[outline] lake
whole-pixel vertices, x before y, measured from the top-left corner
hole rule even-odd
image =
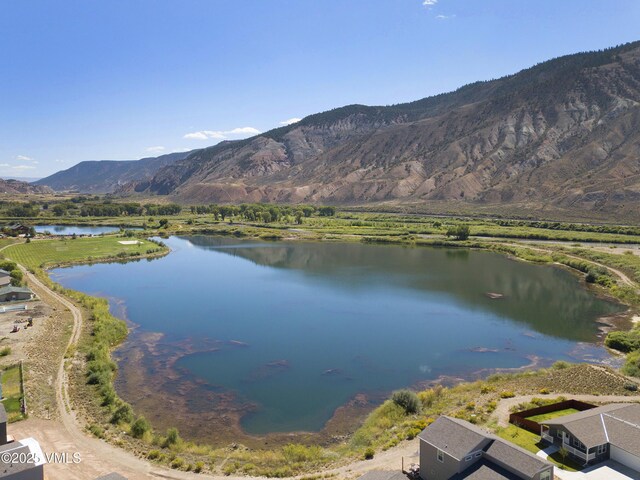
[[[82,225],[84,226],[74,225],[39,225],[34,227],[37,233],[41,233],[48,232],[57,235],[95,235],[111,233],[119,231],[121,229],[116,226],[90,226]]]
[[[86,265],[52,270],[51,277],[66,287],[109,298],[114,313],[129,320],[135,329],[117,355],[121,372],[116,385],[120,394],[149,418],[168,422],[158,402],[172,401],[184,419],[191,415],[194,430],[206,423],[196,412],[208,412],[211,423],[220,418],[236,419],[242,431],[252,434],[321,430],[337,409],[361,394],[379,398],[393,390],[444,377],[475,378],[495,370],[548,365],[557,360],[605,362],[611,359],[600,343],[598,318],[621,311],[621,306],[598,298],[586,289],[583,280],[563,269],[524,263],[490,252],[459,249],[371,245],[356,243],[256,242],[208,236],[168,238],[172,253],[160,259],[125,263]],[[502,294],[503,298],[489,299],[489,292]]]

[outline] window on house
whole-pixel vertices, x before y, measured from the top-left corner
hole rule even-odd
[[[573,438],[573,446],[577,448],[583,448],[583,444],[577,438]]]
[[[597,448],[597,455],[601,455],[605,453],[607,450],[607,445],[605,444],[601,445],[600,444]]]
[[[437,460],[440,462],[444,462],[444,453],[443,451],[438,449],[437,452]]]
[[[560,430],[558,430],[557,433],[557,437],[561,439],[563,438],[563,432]]]
[[[552,471],[548,470],[546,471],[545,471],[540,474],[540,480],[551,480],[551,472]]]

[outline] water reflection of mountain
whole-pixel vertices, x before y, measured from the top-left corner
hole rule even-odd
[[[511,260],[501,255],[488,252],[438,248],[371,245],[352,243],[262,243],[207,236],[187,237],[194,246],[205,249],[212,249],[269,267],[296,270],[317,282],[354,291],[379,287],[408,288],[426,293],[437,292],[452,295],[467,306],[485,310],[516,321],[528,324],[531,328],[545,334],[577,341],[593,341],[598,330],[594,320],[600,316],[620,311],[621,306],[597,298],[580,285],[578,280],[568,272],[548,266],[538,266]],[[489,299],[486,292],[496,292],[505,295],[502,299]]]

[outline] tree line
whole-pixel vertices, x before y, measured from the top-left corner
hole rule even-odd
[[[307,218],[317,213],[320,216],[334,216],[336,211],[334,207],[329,206],[317,207],[310,205],[301,205],[293,206],[283,205],[261,204],[221,205],[212,204],[210,205],[204,205],[190,206],[191,214],[204,214],[213,215],[214,219],[224,221],[228,218],[240,218],[247,221],[257,221],[268,223],[282,221],[287,221],[292,218],[299,224],[303,223],[303,218]]]

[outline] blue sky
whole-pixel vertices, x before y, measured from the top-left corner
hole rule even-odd
[[[640,3],[636,0],[221,0],[46,0],[0,1],[0,176],[40,177],[88,159],[133,159],[215,144],[223,138],[236,139],[279,126],[283,122],[339,106],[355,103],[382,105],[410,101],[457,88],[472,81],[500,77],[555,56],[606,47],[640,39]]]

